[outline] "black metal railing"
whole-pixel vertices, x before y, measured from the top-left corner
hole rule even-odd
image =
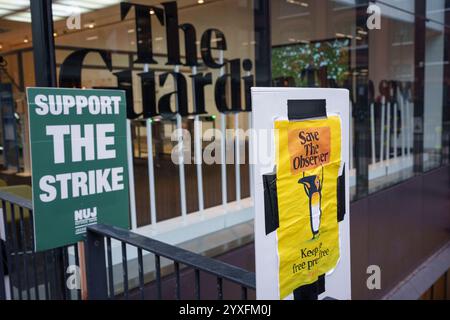
[[[255,283],[254,273],[225,263],[219,260],[209,258],[118,228],[101,225],[89,227],[85,248],[86,252],[88,294],[90,299],[182,299],[240,298],[245,299],[254,297]],[[70,272],[69,266],[81,266],[77,244],[35,253],[32,201],[5,191],[0,191],[1,210],[0,217],[0,300],[10,299],[15,300],[66,300],[81,299],[81,291],[79,287],[72,288],[68,284],[69,277],[76,275]],[[135,258],[130,256],[130,246],[137,252]],[[113,249],[111,241],[119,241],[118,246]],[[137,273],[134,283],[130,278]],[[116,262],[113,266],[113,256]],[[114,280],[114,274],[119,277]]]
[[[1,203],[0,222],[1,233],[0,246],[0,300],[8,299],[17,300],[41,300],[58,299],[62,300],[81,299],[79,290],[71,290],[66,284],[69,275],[66,271],[69,265],[80,265],[77,245],[63,247],[41,252],[35,252],[34,248],[33,215],[32,201],[4,191],[0,191],[0,199]]]
[[[87,263],[87,283],[89,299],[152,299],[166,299],[171,297],[177,299],[201,299],[202,297],[211,299],[213,290],[217,299],[235,298],[238,291],[241,299],[249,299],[249,289],[253,295],[255,288],[255,273],[228,264],[219,260],[203,256],[120,228],[103,225],[88,226],[87,233],[86,253]],[[120,279],[124,284],[120,294],[116,294],[114,280],[114,271],[113,258],[112,239],[119,241],[118,246],[121,250],[121,272],[116,279]],[[129,288],[129,266],[130,260],[128,255],[133,249],[136,254],[137,270],[137,284],[135,288]],[[145,265],[143,257],[150,254],[154,259],[152,266]],[[151,279],[145,283],[145,279],[151,273]],[[161,263],[164,258],[165,266]],[[227,282],[227,290],[224,289]],[[205,294],[201,295],[204,289]],[[228,292],[230,296],[226,296]]]

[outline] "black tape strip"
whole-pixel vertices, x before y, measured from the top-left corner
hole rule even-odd
[[[338,222],[340,222],[344,220],[345,215],[346,211],[345,186],[345,164],[344,166],[342,175],[337,178],[337,218]]]
[[[279,221],[278,206],[277,197],[276,174],[276,173],[263,175],[264,197],[265,219],[265,227],[266,235],[276,230],[279,226]]]
[[[317,281],[311,284],[305,285],[298,288],[294,290],[293,295],[294,293],[294,300],[318,300],[318,296],[324,292],[325,292],[325,274],[319,276]]]
[[[326,99],[318,99],[316,100],[288,100],[288,120],[302,120],[310,118],[318,118],[322,117],[327,118],[326,109]]]
[[[321,275],[318,278],[317,285],[318,283],[318,294],[321,294],[325,292],[325,274]]]

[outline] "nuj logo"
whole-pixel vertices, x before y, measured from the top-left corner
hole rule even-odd
[[[98,218],[97,217],[97,207],[92,207],[94,208],[90,208],[75,210],[74,213],[74,218],[75,222],[85,221]]]

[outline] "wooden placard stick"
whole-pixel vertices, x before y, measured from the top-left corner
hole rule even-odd
[[[80,241],[76,244],[78,245],[79,261],[80,267],[79,265],[80,270],[80,274],[81,294],[81,299],[83,300],[87,300],[88,298],[87,282],[86,271],[86,262],[85,249],[84,242]]]

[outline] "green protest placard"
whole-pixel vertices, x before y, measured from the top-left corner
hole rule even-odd
[[[126,101],[124,92],[115,90],[93,90],[46,88],[27,88],[29,115],[32,171],[35,247],[37,252],[75,243],[83,239],[87,226],[99,223],[103,223],[125,228],[129,228],[129,205],[126,126]]]

